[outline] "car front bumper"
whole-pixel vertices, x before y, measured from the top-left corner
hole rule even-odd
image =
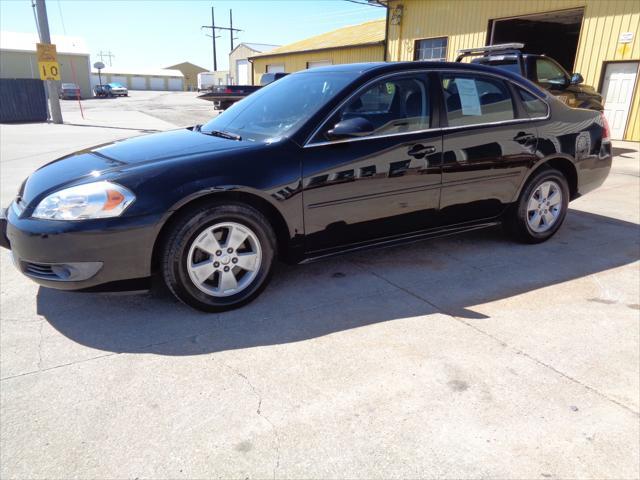
[[[52,288],[66,290],[121,290],[142,283],[150,277],[153,248],[161,223],[160,216],[149,216],[77,221],[51,221],[20,217],[11,207],[1,215],[0,224],[0,244],[11,250],[15,266],[24,274],[37,283]]]

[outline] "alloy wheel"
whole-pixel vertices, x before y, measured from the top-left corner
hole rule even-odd
[[[559,184],[551,180],[543,181],[532,193],[527,204],[527,222],[529,227],[533,232],[540,233],[544,233],[553,227],[562,212],[563,205],[562,200],[562,190]]]
[[[262,261],[262,250],[257,235],[250,229],[244,225],[233,222],[223,222],[206,228],[195,238],[190,247],[187,258],[187,269],[190,279],[198,289],[208,295],[216,297],[227,297],[241,292],[251,284],[260,269]]]

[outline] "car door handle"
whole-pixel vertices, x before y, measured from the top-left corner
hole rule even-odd
[[[523,144],[523,145],[531,142],[535,140],[536,136],[532,134],[523,132],[520,132],[512,139],[518,143]]]
[[[418,159],[422,158],[426,155],[432,154],[436,152],[436,147],[431,145],[427,146],[421,144],[417,144],[412,146],[410,150],[407,153],[408,155]]]

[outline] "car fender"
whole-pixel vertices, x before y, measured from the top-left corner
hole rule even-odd
[[[298,201],[288,201],[291,197],[283,199],[278,198],[277,193],[269,194],[258,189],[243,185],[231,184],[221,184],[216,186],[196,190],[183,196],[172,205],[165,213],[160,222],[162,226],[180,209],[191,203],[208,197],[215,198],[215,195],[222,195],[231,193],[239,194],[266,202],[278,214],[288,231],[289,240],[304,234],[304,227],[301,213],[296,213]]]
[[[523,177],[523,178],[511,202],[515,203],[519,198],[522,191],[528,182],[532,175],[544,166],[555,160],[568,161],[572,166],[577,176],[577,170],[575,164],[575,159],[569,155],[562,153],[555,153],[555,154],[544,157],[535,162]]]

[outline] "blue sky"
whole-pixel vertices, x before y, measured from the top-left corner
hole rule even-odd
[[[233,9],[234,27],[243,29],[235,42],[285,44],[341,27],[385,17],[385,9],[356,4],[343,0],[288,0],[283,1],[255,0],[211,1],[189,0],[158,0],[154,1],[120,0],[112,1],[46,0],[51,34],[84,37],[90,51],[92,63],[98,60],[97,52],[110,50],[115,56],[112,60],[114,67],[162,68],[184,61],[189,61],[209,69],[213,68],[211,40],[200,27],[211,23],[211,6],[215,6],[216,24],[227,27],[229,23],[229,8]],[[0,29],[22,32],[35,32],[35,24],[30,0],[0,0]],[[218,69],[227,69],[229,48],[229,32],[221,32],[218,41]]]

